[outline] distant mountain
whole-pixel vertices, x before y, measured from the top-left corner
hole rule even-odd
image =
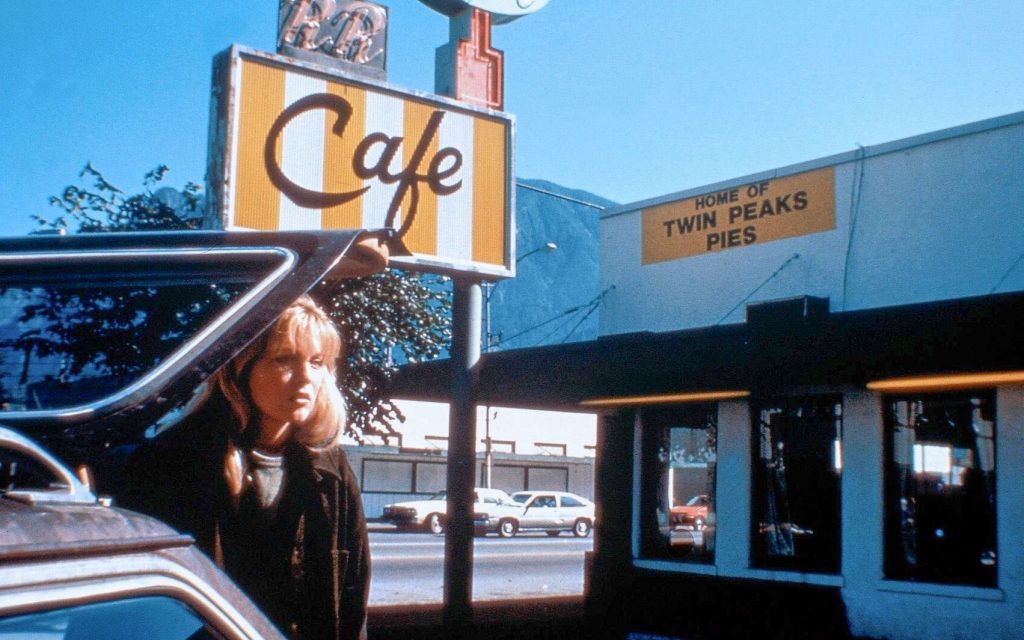
[[[599,216],[602,210],[615,205],[612,201],[582,190],[567,188],[544,180],[518,179],[516,191],[516,236],[517,278],[497,282],[484,296],[489,299],[490,350],[520,348],[596,339],[601,294],[599,290],[598,261]],[[553,251],[546,247],[549,242],[558,246]],[[488,312],[484,309],[485,335]]]

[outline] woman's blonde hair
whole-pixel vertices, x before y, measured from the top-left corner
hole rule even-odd
[[[316,398],[314,408],[308,420],[295,431],[295,440],[307,445],[316,445],[336,440],[341,435],[346,418],[344,401],[337,386],[338,363],[343,354],[343,342],[337,329],[327,314],[307,295],[303,295],[285,310],[270,328],[263,333],[215,375],[213,382],[227,400],[235,419],[231,436],[238,444],[250,444],[256,439],[250,428],[259,424],[259,412],[250,395],[249,380],[254,364],[266,351],[279,351],[282,347],[293,350],[308,344],[310,340],[318,339],[323,358],[330,375],[326,376]]]

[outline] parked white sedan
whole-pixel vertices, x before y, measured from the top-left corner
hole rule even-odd
[[[581,496],[567,492],[551,491],[522,491],[511,494],[511,502],[500,505],[488,514],[478,513],[474,519],[476,532],[480,535],[495,532],[502,537],[511,537],[522,531],[544,531],[550,536],[556,536],[565,531],[571,531],[576,537],[585,537],[589,535],[595,523],[595,508],[591,501]]]
[[[401,529],[423,528],[437,535],[444,532],[447,509],[447,496],[445,491],[440,491],[426,499],[401,502],[385,505],[381,518]],[[498,489],[476,488],[474,492],[474,513],[485,516],[500,505],[512,502],[507,493]]]

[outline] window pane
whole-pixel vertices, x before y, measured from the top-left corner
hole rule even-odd
[[[416,486],[415,491],[418,493],[432,493],[446,489],[446,465],[442,463],[434,463],[418,462],[416,465]]]
[[[492,472],[491,486],[505,491],[509,494],[526,489],[526,471],[525,467],[519,467],[503,465],[493,465]]]
[[[808,571],[837,572],[839,567],[840,545],[840,494],[842,406],[838,396],[783,398],[761,402],[754,410],[754,456],[752,490],[754,512],[751,553],[753,566]]]
[[[222,637],[189,607],[182,603],[167,597],[146,597],[134,599],[91,604],[0,619],[0,640],[30,638],[53,640],[134,640],[140,638],[151,640],[202,640]]]
[[[886,576],[894,578],[913,579],[931,582],[995,586],[997,574],[996,540],[994,399],[991,392],[892,398],[886,401],[887,470],[886,475]]]
[[[553,490],[568,491],[568,468],[555,468],[529,467],[528,472],[528,490]]]
[[[365,460],[363,464],[363,483],[362,490],[369,492],[412,492],[413,462],[397,461]]]
[[[652,558],[676,558],[709,563],[714,559],[715,512],[714,508],[717,435],[717,407],[706,405],[681,405],[645,410],[641,414],[643,433],[642,471],[643,491],[640,504],[642,516],[642,556]]]

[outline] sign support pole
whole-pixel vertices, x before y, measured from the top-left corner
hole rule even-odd
[[[473,517],[476,453],[476,367],[480,358],[482,297],[480,280],[471,275],[454,277],[451,391],[447,470],[447,510],[444,585],[444,625],[449,637],[458,638],[469,637],[472,623]],[[490,48],[490,14],[475,8],[467,8],[450,18],[449,44],[439,50],[435,79],[439,92],[468,103],[500,109],[502,101],[502,54]]]
[[[476,451],[476,368],[480,358],[482,301],[480,283],[471,276],[454,277],[452,352],[451,350],[451,403],[450,407],[447,470],[447,512],[444,578],[444,621],[449,637],[467,637],[472,622],[473,515]]]

